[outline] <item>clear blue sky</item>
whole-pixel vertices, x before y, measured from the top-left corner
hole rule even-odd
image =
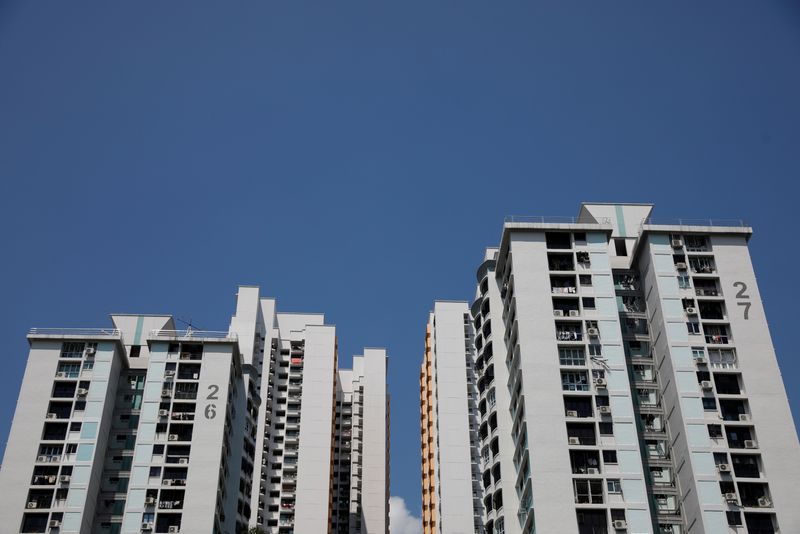
[[[110,312],[169,312],[207,328],[227,328],[237,284],[258,284],[287,311],[322,311],[337,326],[344,363],[364,345],[389,348],[392,403],[392,494],[404,497],[413,512],[419,513],[418,376],[427,313],[436,298],[470,300],[484,247],[497,243],[504,214],[573,215],[581,200],[655,202],[660,217],[745,217],[755,228],[751,249],[793,409],[800,414],[800,360],[796,359],[798,246],[797,242],[800,145],[800,8],[796,2],[489,2],[207,2],[11,1],[0,1],[0,209],[2,313],[0,341],[4,365],[0,386],[0,440],[7,435],[27,355],[26,330],[33,326],[103,326]]]

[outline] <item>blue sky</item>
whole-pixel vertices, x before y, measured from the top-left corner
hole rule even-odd
[[[756,230],[750,246],[794,414],[800,413],[800,362],[794,357],[797,293],[792,273],[800,261],[796,237],[800,166],[800,10],[794,2],[412,2],[56,2],[3,1],[0,8],[0,231],[4,260],[0,264],[3,305],[0,341],[5,366],[0,381],[0,434],[7,435],[26,359],[25,331],[31,326],[103,326],[110,312],[169,312],[212,330],[227,328],[237,284],[258,284],[287,311],[322,311],[337,325],[344,364],[365,345],[389,348],[392,403],[392,493],[405,499],[410,512],[419,514],[418,373],[428,309],[436,298],[470,300],[483,248],[497,243],[505,214],[574,215],[581,200],[655,202],[658,217],[744,217]]]

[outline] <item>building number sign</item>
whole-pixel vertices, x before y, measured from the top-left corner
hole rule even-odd
[[[749,301],[750,297],[747,293],[747,286],[744,282],[738,281],[733,283],[734,287],[739,289],[734,298],[741,300],[737,300],[737,305],[743,307],[743,318],[748,321],[749,317],[749,313],[752,303]]]
[[[205,408],[204,413],[205,418],[210,420],[216,418],[216,404],[212,402],[207,404]],[[207,396],[207,400],[214,401],[218,400],[219,385],[212,384],[208,386],[209,392]]]

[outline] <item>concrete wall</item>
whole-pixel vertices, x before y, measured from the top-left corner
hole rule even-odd
[[[334,406],[334,384],[336,339],[334,326],[306,326],[306,336],[303,375],[303,391],[301,405],[301,418],[295,515],[295,531],[299,534],[328,532],[329,516]]]
[[[436,438],[437,503],[440,534],[470,534],[474,533],[473,516],[470,440],[466,378],[466,361],[464,327],[464,314],[469,312],[466,303],[440,302],[435,303],[434,312],[435,326],[432,333],[437,433]]]
[[[388,430],[389,416],[386,388],[387,380],[387,362],[386,351],[382,349],[364,349],[362,377],[363,375],[364,394],[362,486],[361,496],[363,521],[361,534],[389,534],[388,506],[389,492],[388,464],[389,438]]]

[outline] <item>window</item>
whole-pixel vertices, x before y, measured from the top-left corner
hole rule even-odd
[[[600,435],[613,435],[613,423],[606,422],[602,422],[598,424],[599,428],[599,431]]]
[[[71,422],[70,425],[70,431],[73,432],[80,432],[82,424],[79,422]]]
[[[597,344],[588,344],[588,349],[590,357],[598,357],[602,356],[602,350],[601,345]]]
[[[692,355],[695,360],[704,358],[705,356],[705,349],[701,347],[692,347],[691,352],[692,350]]]
[[[705,411],[716,411],[717,406],[716,405],[716,399],[713,397],[703,397],[702,399],[703,407]]]
[[[574,371],[566,372],[568,371],[562,371],[561,375],[562,379],[562,390],[569,391],[589,391],[588,377],[586,372]]]
[[[688,333],[691,334],[700,334],[700,323],[691,321],[686,323]]]
[[[81,358],[84,352],[85,344],[81,342],[66,342],[62,344],[62,348],[60,356],[62,358]]]
[[[591,297],[584,297],[582,298],[583,308],[586,309],[595,309],[595,299]]]
[[[741,512],[737,511],[726,511],[727,522],[729,526],[742,526]]]
[[[575,347],[565,348],[559,348],[559,359],[560,365],[567,366],[578,366],[586,364],[585,357],[585,353],[583,347]]]
[[[609,494],[622,494],[622,490],[621,483],[619,479],[607,479],[607,490]]]
[[[625,239],[621,238],[615,238],[614,241],[615,247],[615,251],[617,256],[624,257],[628,255],[627,250]]]
[[[575,243],[578,244],[585,244],[586,242],[586,233],[584,232],[575,232],[573,235]]]
[[[603,450],[602,455],[603,453],[603,462],[606,464],[617,464],[617,452],[614,450]]]
[[[680,289],[691,289],[691,284],[690,277],[687,275],[678,275],[677,280],[678,278],[678,284]]]
[[[708,425],[708,433],[710,438],[715,439],[721,438],[723,436],[722,429],[721,425],[716,424]]]
[[[150,467],[149,476],[152,477],[159,477],[161,474],[161,467]]]
[[[592,286],[592,276],[590,275],[579,275],[579,281],[580,285],[585,286]]]
[[[574,486],[575,502],[583,504],[586,503],[599,504],[603,503],[603,498],[601,480],[594,480],[580,479],[578,480],[574,480]]]
[[[134,358],[140,357],[141,347],[137,345],[138,346],[132,346],[130,350],[130,354],[129,357]]]
[[[490,407],[494,407],[496,403],[496,397],[494,388],[491,388],[487,394],[487,400],[490,406]]]

